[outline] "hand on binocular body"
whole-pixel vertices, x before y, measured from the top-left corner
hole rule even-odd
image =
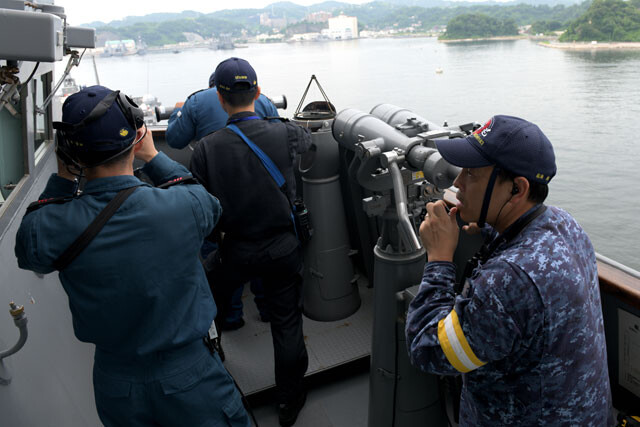
[[[426,207],[427,213],[420,227],[420,235],[423,245],[427,252],[428,261],[452,261],[455,250],[458,242],[459,230],[456,218],[457,208],[452,208],[448,213],[442,200],[434,203],[427,203]]]
[[[135,157],[147,163],[151,161],[158,153],[154,143],[151,131],[147,129],[145,124],[145,126],[137,130],[136,138],[143,138],[138,142],[134,148]],[[144,137],[141,136],[144,132]]]

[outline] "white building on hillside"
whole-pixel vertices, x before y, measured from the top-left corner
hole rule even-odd
[[[328,32],[329,37],[333,39],[349,39],[358,37],[358,28],[357,17],[351,17],[343,15],[338,15],[340,16],[329,18],[328,21],[329,27]]]

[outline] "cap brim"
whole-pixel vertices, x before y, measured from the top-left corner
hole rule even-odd
[[[495,164],[482,155],[480,152],[467,137],[463,138],[441,139],[434,141],[439,152],[446,161],[455,166],[466,168],[476,168],[488,166]]]

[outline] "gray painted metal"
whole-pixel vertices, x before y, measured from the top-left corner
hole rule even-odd
[[[417,115],[412,111],[390,104],[378,104],[370,110],[370,114],[381,119],[384,122],[392,126],[410,137],[415,137],[418,133],[443,129],[441,127],[432,122]]]
[[[79,342],[74,336],[68,301],[56,273],[42,276],[18,268],[14,253],[15,235],[24,210],[29,202],[36,199],[44,187],[49,176],[56,168],[55,156],[50,156],[31,188],[21,200],[14,200],[19,206],[0,242],[0,257],[2,261],[2,281],[0,285],[0,305],[7,307],[10,300],[24,305],[29,317],[29,338],[21,351],[3,360],[13,376],[11,385],[0,387],[0,412],[5,420],[11,420],[12,426],[25,427],[48,425],[65,426],[79,426],[100,425],[95,407],[92,383],[93,345]],[[4,348],[15,340],[17,333],[14,323],[7,310],[0,310],[0,338],[3,342],[0,347]]]
[[[445,426],[446,422],[439,400],[438,384],[434,376],[423,373],[411,365],[407,354],[404,333],[404,321],[397,321],[405,313],[404,302],[396,295],[405,289],[420,283],[426,257],[424,249],[408,254],[400,254],[390,247],[384,248],[376,245],[375,250],[374,277],[375,300],[374,305],[374,329],[372,341],[368,427],[397,427],[426,426],[425,421],[429,420],[429,426]]]
[[[17,60],[51,62],[61,60],[63,56],[63,43],[64,39],[62,19],[51,14],[20,11],[5,9],[0,9],[0,58],[10,60]]]
[[[331,120],[317,121],[312,125],[307,121],[297,123],[311,129],[313,148],[310,156],[303,155],[300,164],[300,172],[302,177],[304,200],[310,213],[314,234],[312,238],[306,245],[304,251],[304,284],[303,288],[304,304],[304,314],[311,319],[319,321],[333,321],[346,318],[359,309],[361,302],[350,256],[352,252],[349,241],[340,183],[338,142],[333,139],[331,131]],[[312,161],[306,161],[307,157],[312,157]]]
[[[443,159],[436,149],[422,144],[422,143],[436,137],[443,138],[459,133],[452,131],[436,131],[432,133],[428,132],[424,135],[420,135],[410,138],[398,130],[390,126],[378,118],[353,109],[344,109],[336,116],[333,128],[334,137],[348,149],[356,151],[361,158],[368,160],[374,160],[384,152],[393,151],[405,156],[407,163],[412,169],[422,171],[426,180],[442,189],[450,187],[459,172],[459,168],[451,165]],[[359,179],[360,184],[373,191],[391,187],[382,179],[376,180],[371,178],[367,179],[364,173],[372,171],[374,167],[366,168]],[[377,181],[382,181],[379,185],[375,185]]]
[[[320,322],[304,318],[303,323],[303,331],[309,359],[308,376],[369,356],[371,347],[373,304],[373,290],[367,287],[366,279],[362,277],[359,280],[359,288],[362,302],[360,309],[347,318],[332,322]],[[225,365],[246,395],[252,394],[275,387],[273,348],[269,324],[261,321],[257,308],[250,300],[251,295],[246,285],[243,297],[245,326],[237,330],[222,333],[222,343],[226,356]],[[366,406],[359,409],[365,411]]]

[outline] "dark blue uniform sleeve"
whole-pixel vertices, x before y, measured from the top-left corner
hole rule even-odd
[[[38,253],[38,248],[37,233],[40,217],[43,213],[43,208],[24,216],[16,236],[16,244],[14,249],[18,262],[19,268],[30,270],[42,274],[50,273],[55,270],[48,264],[41,261]],[[44,190],[39,199],[71,196],[75,188],[74,182],[61,177],[56,174],[52,174]]]
[[[166,132],[166,138],[168,145],[174,148],[179,149],[186,147],[191,141],[195,139],[196,132],[195,115],[195,107],[196,97],[190,97],[185,102],[182,108],[176,108],[170,116],[168,126]]]
[[[213,196],[201,185],[180,185],[173,188],[168,189],[168,191],[181,191],[181,188],[185,188],[191,195],[193,199],[192,205],[196,223],[199,227],[200,235],[203,239],[210,234],[221,215],[222,209],[218,200]],[[176,178],[192,175],[185,167],[169,158],[161,152],[143,167],[143,172],[149,176],[155,185],[161,184]]]
[[[162,152],[159,152],[155,157],[142,168],[142,170],[152,181],[154,185],[161,185],[173,179],[191,175],[191,173],[183,166],[177,162],[171,159]]]
[[[530,298],[518,290],[532,288],[530,279],[519,269],[504,262],[498,262],[484,268],[476,276],[469,280],[471,293],[465,297],[460,295],[456,297],[453,290],[455,279],[455,267],[452,263],[434,262],[426,264],[423,278],[418,295],[411,303],[407,316],[406,333],[410,356],[413,363],[424,371],[440,374],[453,374],[466,373],[479,368],[488,362],[502,359],[516,350],[522,334],[522,319],[518,319],[514,312],[518,308],[504,302],[510,300],[505,296],[504,289],[511,286],[513,295],[517,295],[521,298]]]
[[[297,154],[301,154],[307,152],[312,143],[311,140],[311,135],[309,130],[293,123],[288,122],[284,123],[287,128],[288,142],[289,152],[291,159],[295,158]]]

